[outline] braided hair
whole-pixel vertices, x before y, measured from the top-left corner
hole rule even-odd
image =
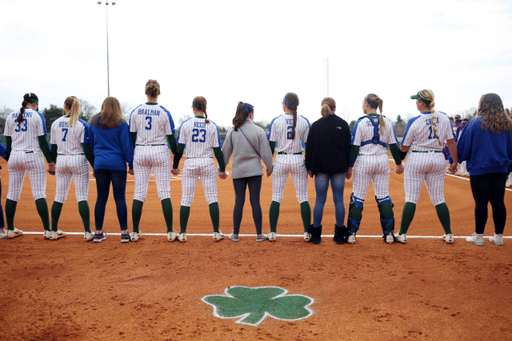
[[[435,110],[435,97],[433,91],[429,89],[425,89],[418,92],[418,93],[421,98],[420,100],[425,104],[430,106],[430,110],[432,117],[433,130],[436,138],[437,139],[440,146],[442,146],[443,145],[439,138],[436,119]]]
[[[23,100],[21,108],[20,107],[20,112],[16,120],[19,124],[20,123],[23,121],[23,115],[25,111],[27,104],[32,103],[37,103],[38,105],[38,98],[36,94],[32,93],[28,93],[23,96]]]
[[[288,108],[292,111],[293,119],[293,126],[290,135],[290,136],[293,140],[295,136],[295,131],[297,120],[297,108],[299,104],[299,100],[297,95],[294,93],[287,93],[285,96],[286,104]]]
[[[196,96],[193,100],[193,104],[197,104],[200,108],[195,107],[203,112],[204,112],[205,119],[205,123],[207,124],[211,122],[207,119],[207,114],[206,110],[207,106],[207,102],[205,98],[202,96]]]
[[[383,100],[377,95],[373,93],[369,93],[365,98],[365,101],[369,104],[372,109],[376,109],[378,108],[380,112],[379,123],[379,131],[380,135],[383,135],[383,128],[385,128],[385,123],[384,118],[382,112],[383,104]]]

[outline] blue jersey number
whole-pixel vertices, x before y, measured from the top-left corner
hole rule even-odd
[[[63,138],[62,139],[63,143],[64,142],[66,141],[66,137],[68,132],[68,129],[67,128],[63,128],[62,130],[64,134]]]
[[[206,140],[206,130],[204,129],[193,129],[192,132],[193,132],[192,137],[192,142],[197,142],[204,143]]]
[[[287,131],[288,129],[287,135],[287,139],[291,140],[292,139],[291,135],[291,131],[292,133],[293,128],[292,126],[288,126]]]
[[[16,121],[17,125],[15,130],[13,131],[17,132],[24,131],[22,132],[27,131],[27,121],[28,120],[24,119],[23,120],[21,123]]]
[[[151,130],[152,128],[152,118],[151,116],[147,116],[146,119],[146,124],[145,129],[147,130]]]
[[[435,131],[434,133],[433,128],[431,125],[429,128],[430,131],[428,139],[433,139],[437,138],[435,136]]]

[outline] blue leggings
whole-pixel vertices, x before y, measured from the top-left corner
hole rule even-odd
[[[126,186],[127,172],[125,171],[100,169],[101,170],[94,170],[94,174],[96,179],[97,191],[98,196],[95,207],[95,226],[97,231],[103,230],[103,225],[107,200],[109,195],[110,185],[112,183],[114,199],[116,204],[118,220],[122,231],[126,231],[128,229],[127,220],[127,207],[125,195],[126,191]]]
[[[314,227],[318,227],[322,225],[323,212],[330,180],[333,193],[333,198],[335,210],[336,225],[341,227],[344,223],[345,215],[345,210],[343,197],[345,182],[345,173],[329,174],[317,173],[315,176],[315,182],[316,198],[313,215],[313,223]]]

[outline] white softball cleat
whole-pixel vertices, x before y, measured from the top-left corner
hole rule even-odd
[[[275,242],[276,240],[276,232],[271,232],[268,234],[268,238],[270,242]]]
[[[84,240],[87,242],[92,241],[94,238],[94,233],[90,232],[85,232],[84,235]]]
[[[395,240],[398,242],[403,243],[401,244],[406,244],[407,240],[406,234],[399,235],[401,234],[397,233],[393,236],[395,236]]]
[[[466,238],[466,241],[472,244],[479,246],[484,246],[484,243],[483,234],[477,234],[476,232],[474,233],[473,233],[471,237]]]
[[[51,231],[50,234],[50,240],[56,240],[65,237],[66,233],[60,230],[56,231]]]
[[[23,231],[16,228],[12,229],[14,230],[8,230],[7,233],[9,239],[11,239],[22,235],[23,233]]]
[[[491,243],[493,243],[498,246],[503,246],[503,234],[496,234],[488,239]]]
[[[454,242],[454,238],[453,234],[444,234],[442,237],[444,241],[448,244],[453,244]]]
[[[186,234],[187,233],[180,233],[178,237],[178,241],[182,243],[185,243],[187,239]]]
[[[351,244],[355,244],[356,240],[356,234],[354,233],[350,235],[349,236],[347,240],[348,243]]]
[[[311,239],[311,234],[309,232],[305,232],[304,235],[304,240],[305,242],[309,242]]]
[[[133,242],[137,242],[141,237],[141,234],[142,236],[140,229],[139,232],[132,232],[130,236],[130,240]]]
[[[51,232],[53,231],[48,230],[44,230],[43,237],[44,239],[48,239],[48,241],[51,237]]]
[[[385,238],[385,242],[389,244],[393,244],[394,240],[394,237],[392,233],[390,233],[386,235]]]
[[[220,232],[214,232],[213,234],[213,238],[214,242],[217,242],[223,239],[224,237],[224,236],[220,230],[218,231]]]
[[[168,242],[172,242],[176,240],[178,238],[178,234],[176,234],[176,233],[172,231],[167,233],[167,238]]]

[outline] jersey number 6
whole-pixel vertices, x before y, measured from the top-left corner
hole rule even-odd
[[[193,129],[192,131],[193,133],[192,138],[192,142],[199,142],[204,143],[206,139],[206,130],[204,129]]]

